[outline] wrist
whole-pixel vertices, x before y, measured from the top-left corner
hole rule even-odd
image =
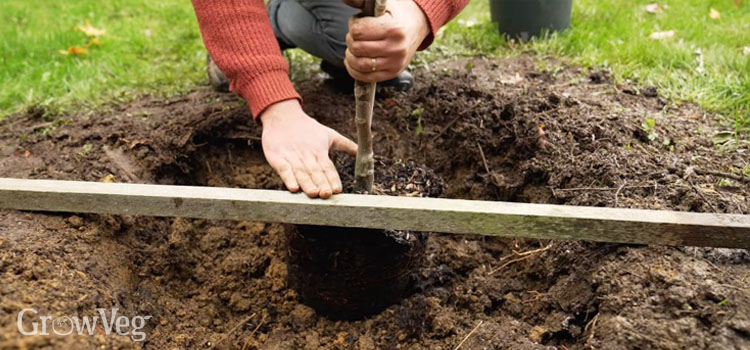
[[[286,122],[287,120],[299,118],[299,117],[304,115],[300,102],[296,99],[288,99],[271,104],[260,114],[258,118],[264,126],[266,125],[278,122]]]
[[[414,19],[413,23],[415,24],[416,28],[417,38],[420,43],[428,37],[431,31],[429,21],[425,13],[415,1],[411,0],[412,1],[407,1],[408,5],[407,5],[413,15],[409,17]]]

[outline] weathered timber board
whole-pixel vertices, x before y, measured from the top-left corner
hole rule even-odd
[[[198,218],[225,220],[242,220],[350,227],[357,227],[548,239],[583,240],[643,244],[726,247],[750,249],[750,215],[720,214],[572,206],[449,199],[340,194],[325,200],[308,198],[303,194],[296,194],[280,191],[226,188],[16,179],[0,178],[0,208],[20,210]]]

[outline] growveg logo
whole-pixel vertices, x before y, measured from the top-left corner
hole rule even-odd
[[[108,317],[105,309],[97,308],[98,315],[92,317],[86,316],[81,317],[77,316],[64,316],[55,318],[50,316],[38,316],[37,310],[33,309],[24,309],[19,312],[17,318],[17,326],[19,333],[25,336],[40,335],[48,335],[53,334],[63,336],[75,334],[80,335],[92,335],[96,332],[102,333],[108,336],[114,333],[123,336],[129,336],[133,341],[140,342],[145,340],[146,336],[145,332],[141,331],[145,326],[148,319],[152,318],[152,316],[137,316],[130,318],[122,315],[117,316],[119,309],[115,308],[111,309]],[[30,324],[24,325],[24,318],[32,318]]]

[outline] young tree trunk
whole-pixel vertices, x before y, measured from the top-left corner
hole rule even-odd
[[[355,119],[358,136],[358,151],[355,166],[355,190],[369,193],[373,192],[374,170],[373,139],[371,125],[373,112],[376,83],[367,83],[356,80],[354,91],[356,104],[355,111]],[[362,14],[365,16],[380,16],[384,14],[386,9],[386,0],[365,0]]]

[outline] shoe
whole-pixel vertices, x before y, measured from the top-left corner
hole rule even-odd
[[[230,83],[228,79],[211,58],[210,54],[207,54],[207,68],[206,68],[209,81],[214,90],[218,92],[229,92]]]
[[[355,80],[350,76],[346,68],[335,66],[325,61],[323,61],[320,66],[321,70],[329,75],[333,80],[336,87],[344,91],[351,91],[353,88]],[[404,70],[395,78],[378,83],[378,87],[392,88],[397,91],[406,91],[410,90],[414,83],[414,79],[412,74],[405,70]]]
[[[407,91],[411,89],[414,83],[414,78],[412,74],[405,70],[400,72],[398,76],[392,79],[379,83],[378,84],[379,86],[388,87],[392,87],[394,90],[403,92]]]

